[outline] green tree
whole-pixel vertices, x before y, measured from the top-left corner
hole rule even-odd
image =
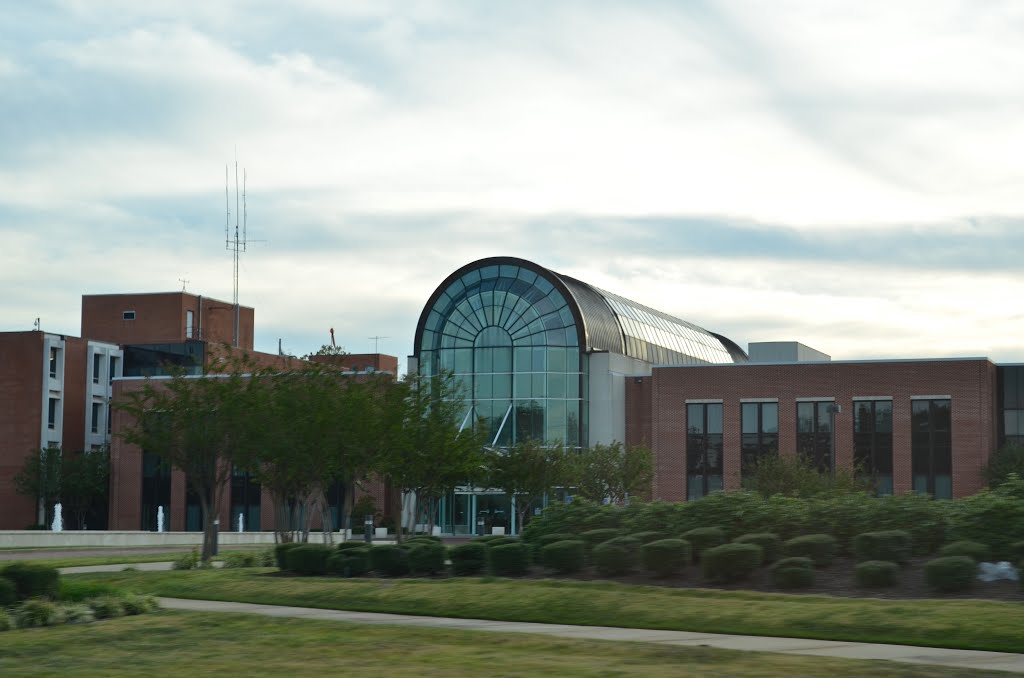
[[[225,362],[223,372],[189,376],[177,370],[167,379],[147,379],[140,390],[129,393],[115,405],[130,416],[133,421],[120,433],[124,440],[160,457],[163,462],[185,473],[190,485],[199,497],[204,528],[202,559],[207,562],[216,552],[218,530],[215,522],[220,514],[226,486],[230,481],[235,460],[242,456],[251,439],[251,380],[247,376],[254,368],[253,363],[245,357]]]
[[[991,454],[983,472],[987,484],[994,489],[1005,483],[1012,473],[1020,477],[1024,477],[1024,446],[1018,444],[1008,443]]]
[[[60,476],[60,500],[66,516],[73,516],[78,529],[86,529],[86,518],[88,513],[101,499],[105,499],[109,493],[109,448],[105,448],[62,456]]]
[[[461,422],[459,416],[465,409],[451,374],[426,377],[410,373],[403,381],[384,391],[379,412],[379,454],[375,468],[399,490],[412,500],[414,521],[420,517],[421,508],[426,510],[428,527],[432,530],[435,522],[437,502],[443,495],[457,486],[482,478],[484,470],[483,441],[484,435],[480,427],[460,429]],[[401,541],[402,529],[400,522],[397,536]]]
[[[835,493],[842,494],[871,491],[872,487],[870,478],[851,469],[844,468],[836,469],[835,473],[821,471],[812,461],[800,455],[770,455],[760,457],[750,466],[743,480],[743,487],[764,497],[779,495],[793,497],[812,497]]]
[[[570,476],[567,461],[567,453],[561,445],[544,447],[538,440],[526,440],[506,449],[488,450],[487,458],[488,486],[505,491],[509,498],[513,496],[519,530],[523,529],[526,518],[543,499],[544,495],[551,494],[556,488],[567,485]]]
[[[17,472],[13,479],[16,491],[20,494],[34,499],[40,504],[39,519],[41,525],[48,525],[52,514],[53,506],[60,499],[62,452],[59,447],[50,447],[31,452],[26,457],[21,469]]]
[[[626,503],[632,496],[641,495],[649,491],[653,472],[653,461],[650,449],[642,446],[625,447],[617,441],[607,445],[599,444],[582,450],[571,460],[573,484],[576,488],[576,494],[591,501],[600,502],[607,499],[614,503]]]

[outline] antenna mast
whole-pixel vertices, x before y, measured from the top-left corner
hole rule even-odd
[[[246,251],[248,242],[247,235],[247,211],[245,202],[246,172],[242,170],[241,193],[239,189],[239,168],[236,156],[235,163],[235,191],[236,203],[234,233],[232,238],[231,231],[231,219],[229,185],[229,166],[225,165],[225,189],[226,211],[225,233],[226,249],[233,251],[233,347],[239,348],[240,307],[239,302],[239,268],[240,254]],[[241,223],[238,219],[241,212]]]

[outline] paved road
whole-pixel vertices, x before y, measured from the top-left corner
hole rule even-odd
[[[723,649],[887,661],[926,665],[939,665],[979,670],[983,669],[1024,673],[1024,655],[1018,654],[847,642],[654,630],[447,618],[317,609],[296,607],[168,598],[159,598],[163,608],[205,612],[229,612],[370,624],[401,625],[489,632],[537,634],[567,638],[641,642],[680,646],[706,646]]]

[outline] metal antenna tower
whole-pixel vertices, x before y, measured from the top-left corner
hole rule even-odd
[[[379,340],[384,339],[391,338],[387,336],[373,336],[367,338],[374,340],[374,354],[379,353],[378,346],[379,348]]]
[[[240,309],[239,302],[239,269],[240,253],[245,252],[250,241],[247,238],[247,212],[245,200],[246,180],[246,171],[242,170],[241,194],[239,190],[239,170],[237,156],[234,163],[235,177],[235,190],[236,206],[233,238],[231,234],[231,221],[229,179],[229,165],[225,165],[225,184],[226,216],[225,231],[226,249],[233,251],[233,347],[238,348],[239,344]],[[241,212],[241,223],[239,219],[239,212]]]

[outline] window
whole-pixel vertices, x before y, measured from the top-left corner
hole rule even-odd
[[[821,472],[829,472],[832,467],[833,419],[832,409],[836,407],[832,401],[821,401],[817,402],[797,402],[797,452],[803,459],[812,464]]]
[[[1010,445],[1014,444],[1024,446],[1024,366],[1007,366],[998,368],[1000,407],[1002,414],[1001,445]]]
[[[49,375],[52,379],[57,377],[59,356],[59,349],[51,347],[49,353]]]
[[[687,474],[687,500],[697,499],[723,487],[723,405],[719,403],[687,404],[687,443],[686,452]]]
[[[854,463],[856,472],[866,475],[872,479],[877,495],[889,495],[893,493],[893,479],[892,400],[864,400],[854,402]]]
[[[912,427],[911,446],[913,491],[931,494],[934,498],[952,499],[952,488],[951,401],[947,399],[919,399],[912,401],[912,410],[911,423]]]
[[[741,472],[745,475],[760,457],[778,454],[778,402],[743,402],[741,406]]]
[[[57,416],[58,412],[58,406],[59,400],[55,398],[49,398],[48,405],[48,428],[52,430],[56,429]]]
[[[232,531],[260,531],[261,485],[255,481],[250,473],[233,466],[231,482],[231,518],[230,523]],[[339,526],[336,522],[334,526],[336,530]]]
[[[100,423],[102,419],[102,411],[103,407],[102,403],[92,403],[91,408],[91,433],[95,434],[100,432]]]
[[[116,375],[117,377],[117,370],[119,363],[119,359],[116,357],[111,357],[109,361],[109,381],[111,384]]]
[[[92,380],[94,384],[100,384],[100,376],[102,361],[102,354],[97,353],[93,355],[92,376]]]
[[[123,321],[134,321],[136,318],[136,312],[133,310],[123,311]]]
[[[194,313],[191,309],[186,311],[185,328],[185,338],[193,338],[194,317]]]

